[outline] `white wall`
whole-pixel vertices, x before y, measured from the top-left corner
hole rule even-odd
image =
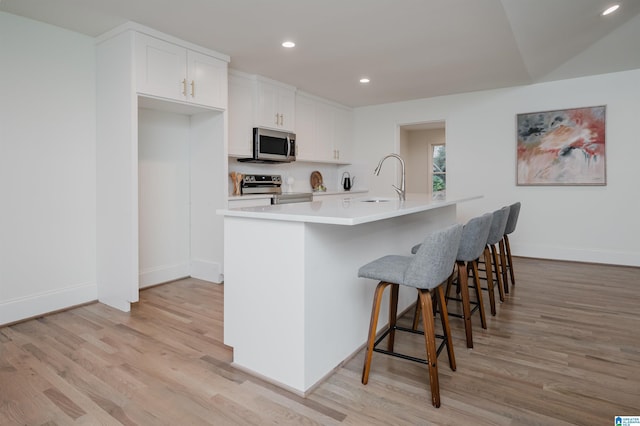
[[[0,324],[97,299],[96,283],[95,167],[95,56],[93,39],[79,34],[5,13],[0,12],[0,129],[0,297]]]
[[[356,155],[372,166],[389,150],[398,152],[399,124],[446,120],[448,194],[484,194],[484,199],[461,205],[457,211],[460,221],[517,201],[523,202],[517,229],[512,238],[512,249],[515,254],[525,256],[640,266],[640,223],[636,218],[640,206],[637,185],[640,180],[640,168],[637,163],[640,153],[637,124],[640,113],[640,69],[624,72],[504,89],[425,99],[356,109]],[[529,112],[596,105],[607,105],[607,186],[534,187],[516,186],[516,114]],[[377,178],[368,180],[371,192],[394,194],[389,190],[395,176],[388,169]]]
[[[189,116],[148,109],[140,109],[138,115],[138,158],[139,270],[139,287],[161,283],[189,275],[190,237],[190,214],[189,137],[190,121]]]
[[[227,175],[225,150],[226,136],[226,112],[208,111],[190,115],[190,276],[211,282],[220,283],[223,279],[224,251],[224,217],[216,214],[216,210],[226,208],[227,202],[227,193],[224,184]]]

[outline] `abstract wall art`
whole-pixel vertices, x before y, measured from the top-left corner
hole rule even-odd
[[[606,106],[589,107],[529,113],[517,114],[517,185],[606,185],[605,127]]]

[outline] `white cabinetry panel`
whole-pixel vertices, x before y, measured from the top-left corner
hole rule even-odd
[[[216,58],[143,34],[137,33],[136,38],[136,55],[137,89],[138,93],[197,104],[210,107],[225,109],[227,104],[227,63]]]
[[[248,78],[231,73],[229,76],[229,139],[228,155],[236,157],[252,157],[252,129],[254,126],[253,114],[254,102],[254,81]]]
[[[259,78],[257,81],[257,122],[259,126],[295,132],[295,88],[278,83],[269,81]]]
[[[227,85],[227,63],[207,55],[192,51],[187,51],[187,64],[188,76],[187,81],[189,82],[188,95],[191,102],[222,109],[226,109],[228,93]]]
[[[186,275],[217,282],[222,279],[222,221],[214,212],[225,206],[227,194],[225,185],[227,161],[224,150],[226,142],[226,113],[221,110],[227,103],[227,57],[137,24],[128,23],[99,37],[96,50],[97,63],[96,78],[97,93],[96,122],[96,203],[98,214],[96,227],[98,300],[124,311],[130,310],[130,303],[138,300],[139,284],[154,284]],[[200,82],[210,80],[201,86],[211,98],[199,99]],[[189,91],[188,79],[193,75],[195,95]],[[142,216],[146,212],[154,217]],[[155,112],[144,111],[151,107]]]
[[[298,149],[298,160],[305,161],[344,164],[351,162],[351,144],[353,133],[353,124],[352,109],[306,94],[298,93],[296,97],[296,115],[297,125],[296,129]]]

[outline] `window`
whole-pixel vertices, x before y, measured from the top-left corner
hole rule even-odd
[[[432,145],[432,198],[435,199],[443,199],[446,195],[446,151],[444,143],[439,145]]]

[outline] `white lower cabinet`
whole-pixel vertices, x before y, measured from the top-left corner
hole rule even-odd
[[[271,205],[271,197],[267,198],[261,198],[241,199],[237,199],[239,198],[229,200],[229,208],[253,207]]]

